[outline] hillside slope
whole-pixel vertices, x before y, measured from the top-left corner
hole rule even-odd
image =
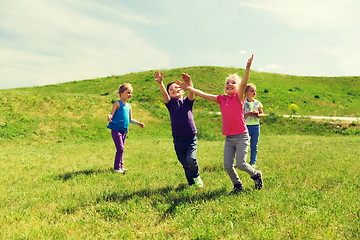
[[[106,117],[111,108],[112,102],[118,99],[117,90],[121,83],[128,82],[134,86],[134,94],[130,102],[133,108],[134,118],[145,122],[147,126],[145,131],[130,127],[135,136],[156,135],[170,136],[168,113],[163,103],[157,84],[153,79],[153,71],[147,71],[117,76],[79,81],[74,81],[60,84],[36,87],[0,90],[0,139],[23,139],[51,141],[102,139],[108,138]],[[360,92],[360,77],[305,77],[257,72],[252,71],[250,75],[250,82],[257,84],[258,98],[263,104],[265,113],[276,115],[289,114],[335,116],[358,116],[360,108],[359,98]],[[190,74],[196,88],[214,94],[223,94],[224,81],[229,74],[237,72],[242,77],[244,69],[205,66],[164,70],[165,84],[180,78],[182,71]],[[194,110],[196,122],[199,129],[199,136],[211,139],[221,137],[221,116],[209,115],[209,112],[219,111],[218,105],[197,97]],[[272,117],[270,123],[275,125],[279,118]]]

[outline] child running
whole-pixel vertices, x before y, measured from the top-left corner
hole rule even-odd
[[[186,81],[182,82],[178,80],[177,82],[182,89],[187,89],[191,93],[211,101],[219,103],[222,117],[222,132],[226,137],[224,149],[224,167],[230,178],[234,186],[231,192],[232,194],[240,192],[244,189],[242,182],[240,180],[235,168],[236,167],[248,173],[255,183],[255,189],[261,190],[263,184],[261,171],[256,171],[251,165],[246,162],[249,144],[249,137],[245,123],[243,111],[243,105],[244,93],[248,80],[250,72],[250,67],[253,59],[253,55],[248,60],[242,81],[237,74],[232,74],[226,79],[225,86],[225,95],[214,95],[203,92],[194,88],[188,83]],[[236,166],[234,166],[234,160],[236,154]]]
[[[254,168],[257,160],[257,149],[260,132],[260,127],[259,118],[265,117],[262,108],[263,106],[261,102],[255,99],[256,93],[256,86],[250,83],[246,85],[245,91],[244,112],[244,116],[246,123],[246,125],[250,139],[250,163]]]
[[[133,89],[130,83],[124,83],[119,87],[118,92],[120,99],[114,103],[111,112],[108,116],[108,121],[109,123],[107,127],[111,130],[111,134],[116,148],[116,152],[114,164],[114,170],[118,173],[124,174],[129,170],[124,168],[123,159],[123,154],[126,136],[128,129],[130,123],[140,126],[142,129],[144,126],[144,124],[133,119],[132,120],[131,106],[127,101],[132,97]]]
[[[173,141],[176,154],[179,161],[182,165],[185,172],[185,175],[189,185],[195,185],[198,187],[204,187],[201,177],[200,179],[198,162],[196,157],[197,147],[197,139],[196,135],[197,131],[192,113],[195,96],[190,91],[187,97],[183,98],[184,92],[176,82],[171,82],[167,84],[166,90],[163,83],[163,73],[160,74],[157,70],[154,75],[154,80],[158,83],[163,100],[170,114]],[[193,86],[190,76],[187,74],[182,74],[182,78],[185,83],[190,86]]]

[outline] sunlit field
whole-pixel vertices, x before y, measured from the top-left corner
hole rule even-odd
[[[359,180],[360,174],[359,149],[360,139],[356,137],[276,136],[267,136],[260,139],[258,167],[264,174],[264,188],[259,191],[254,189],[252,180],[244,173],[240,171],[240,177],[244,184],[245,191],[237,195],[229,195],[232,185],[222,166],[223,141],[199,141],[198,156],[201,174],[205,185],[203,189],[187,186],[183,171],[175,156],[171,138],[158,139],[154,138],[129,138],[125,149],[125,164],[130,170],[125,176],[112,172],[114,149],[112,141],[96,141],[88,143],[56,143],[24,146],[12,145],[1,147],[0,156],[2,168],[0,173],[1,189],[1,212],[0,225],[2,239],[105,239],[109,238],[172,239],[285,239],[289,238],[342,239],[355,239],[360,237],[359,222]]]
[[[343,77],[335,78],[290,76],[257,72],[251,72],[250,81],[257,85],[258,98],[264,105],[264,109],[268,116],[261,120],[261,130],[257,168],[263,172],[264,186],[260,191],[254,189],[254,183],[245,172],[238,172],[246,190],[236,195],[230,195],[233,186],[222,165],[224,138],[221,134],[221,116],[213,113],[219,111],[217,104],[197,98],[194,105],[194,114],[199,138],[197,154],[204,188],[188,187],[183,170],[176,157],[172,142],[169,116],[153,77],[153,71],[104,78],[71,82],[62,84],[28,88],[0,90],[0,239],[360,239],[359,208],[360,122],[316,121],[303,117],[283,118],[282,114],[338,116],[359,117],[360,77]],[[113,172],[115,149],[106,120],[112,104],[118,98],[116,91],[120,84],[129,81],[134,87],[133,97],[130,101],[134,118],[145,123],[144,129],[131,125],[126,139],[124,156],[125,166],[129,171],[124,176]],[[222,94],[224,81],[228,74],[236,72],[242,75],[243,69],[212,67],[194,67],[165,70],[165,83],[180,78],[183,71],[191,74],[195,87],[213,94]]]

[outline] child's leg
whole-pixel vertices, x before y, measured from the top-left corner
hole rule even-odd
[[[237,173],[234,166],[234,161],[236,149],[236,146],[233,141],[233,136],[226,136],[225,144],[224,149],[224,167],[230,178],[234,186],[240,183],[242,183],[241,182]]]
[[[189,137],[186,141],[187,148],[186,157],[186,161],[188,165],[189,169],[188,169],[192,178],[197,178],[199,175],[199,168],[197,159],[196,155],[197,151],[197,139],[196,135]]]
[[[234,141],[236,145],[236,167],[243,171],[247,172],[250,176],[254,176],[256,175],[256,171],[251,165],[246,162],[248,152],[249,144],[249,137],[247,133],[236,135],[234,137]]]
[[[174,147],[179,161],[182,165],[184,169],[187,180],[189,185],[193,185],[195,183],[193,179],[195,177],[193,177],[195,173],[193,172],[197,172],[197,176],[196,177],[198,176],[198,167],[196,157],[197,141],[193,142],[193,137],[188,138],[178,137],[174,137]]]
[[[250,139],[250,150],[251,148],[250,157],[250,163],[251,165],[255,165],[256,164],[257,156],[257,149],[259,137],[260,131],[260,125],[247,125],[249,133]]]
[[[112,130],[111,132],[114,143],[117,151],[116,152],[114,164],[114,169],[116,170],[120,170],[122,167],[123,169],[123,154],[125,141],[126,137],[126,133],[122,131]]]

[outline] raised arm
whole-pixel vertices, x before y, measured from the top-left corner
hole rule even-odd
[[[159,88],[162,95],[162,97],[165,103],[167,104],[170,100],[170,98],[167,92],[163,83],[163,72],[160,74],[158,70],[154,73],[154,79],[157,83],[158,81]]]
[[[238,96],[241,102],[243,100],[246,86],[248,82],[250,72],[250,68],[252,63],[253,57],[253,55],[249,58],[247,63],[244,75],[240,84],[238,92]]]
[[[193,87],[193,82],[192,84],[191,78],[189,74],[183,73],[182,76],[183,81],[189,85],[191,87]],[[188,98],[191,102],[192,101],[195,99],[195,95],[191,92],[189,90],[188,94]]]
[[[177,82],[182,89],[185,89],[189,91],[189,93],[190,93],[194,94],[198,96],[214,102],[218,102],[217,97],[217,95],[214,95],[206,93],[200,90],[196,89],[192,87],[187,83],[186,82],[182,82],[179,80],[177,80]]]

